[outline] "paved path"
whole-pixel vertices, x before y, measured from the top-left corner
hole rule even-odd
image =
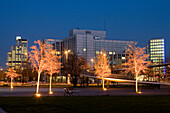
[[[105,91],[103,91],[101,87],[99,88],[76,88],[72,91],[77,92],[78,92],[80,96],[94,96],[111,95],[109,96],[118,95],[170,95],[170,89],[141,89],[142,94],[135,93],[134,88],[111,88]],[[1,97],[16,96],[34,96],[36,89],[32,87],[31,88],[27,87],[14,87],[14,89],[12,90],[8,87],[0,87],[0,95]],[[53,95],[49,95],[48,93],[49,89],[47,88],[40,88],[40,92],[42,96],[63,96],[64,94],[65,93],[63,88],[52,88],[53,93],[54,91]],[[76,97],[76,92],[75,95]]]
[[[0,113],[8,113],[6,112],[1,108],[0,109]]]

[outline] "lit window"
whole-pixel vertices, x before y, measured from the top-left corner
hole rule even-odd
[[[109,52],[110,56],[112,53],[113,52]]]
[[[86,48],[84,48],[83,51],[86,51]]]
[[[122,57],[123,60],[127,58],[123,57]]]

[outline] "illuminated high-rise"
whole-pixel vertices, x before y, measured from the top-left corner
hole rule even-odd
[[[17,44],[12,46],[11,45],[11,50],[12,51],[8,52],[7,59],[7,68],[12,68],[12,66],[15,70],[19,69],[24,70],[22,69],[26,69],[27,65],[27,57],[28,59],[27,54],[27,39],[21,39],[21,36],[16,36],[16,38]]]
[[[163,38],[154,38],[156,39],[152,39],[148,42],[147,49],[147,53],[150,54],[149,60],[152,62],[152,65],[157,65],[164,64],[165,62],[165,42]],[[164,66],[162,66],[160,67],[158,68],[160,69],[156,68],[155,67],[155,71],[161,73],[165,73],[165,71]]]

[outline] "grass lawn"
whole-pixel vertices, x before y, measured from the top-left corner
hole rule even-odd
[[[154,113],[169,113],[170,111],[170,96],[105,96],[83,97],[81,96],[77,97],[73,96],[69,96],[71,97],[42,97],[38,98],[34,97],[0,97],[0,107],[9,113],[92,113],[90,112],[97,113],[145,113],[149,113],[153,112]]]

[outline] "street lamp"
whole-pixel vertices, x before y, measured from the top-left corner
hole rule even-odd
[[[63,52],[65,53],[66,57],[66,62],[67,64],[68,56],[68,51]]]
[[[27,53],[23,53],[26,55],[27,59],[26,65],[27,73],[27,84],[28,82],[28,78],[29,80],[28,75],[28,54]]]
[[[68,56],[68,52],[67,49],[64,53],[66,56],[65,68],[67,69]],[[66,74],[67,80],[66,78],[68,84],[69,81],[69,76],[67,76],[67,72],[66,70]]]
[[[94,60],[92,58],[91,60],[92,64],[92,68],[93,68],[93,64]]]

